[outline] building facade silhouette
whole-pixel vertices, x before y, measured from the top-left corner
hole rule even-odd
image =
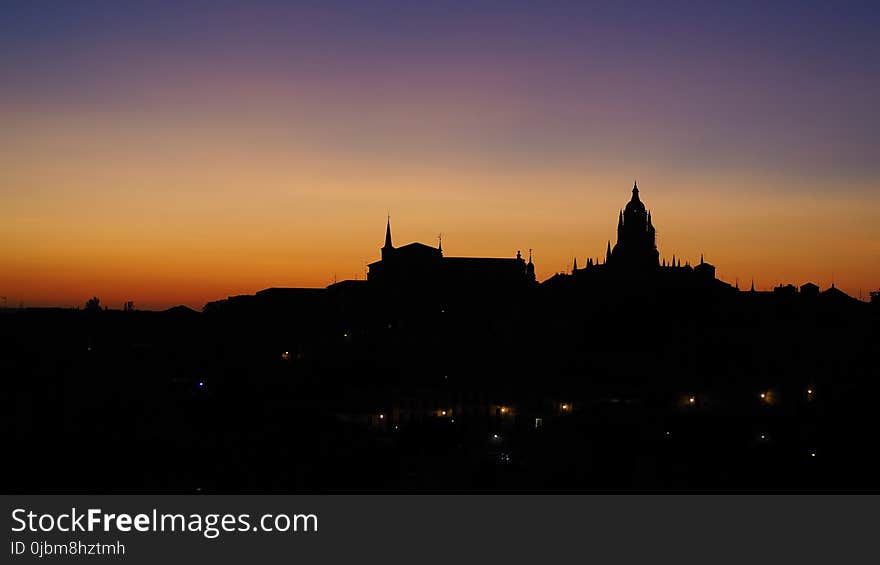
[[[416,241],[396,248],[393,244],[389,217],[386,225],[385,238],[381,251],[381,259],[368,265],[367,279],[370,283],[387,287],[427,287],[440,285],[448,289],[464,290],[481,288],[503,290],[523,288],[536,284],[535,267],[530,254],[527,262],[518,250],[515,258],[455,257],[447,257],[443,255],[442,240],[436,248]]]
[[[607,264],[616,269],[639,270],[649,270],[655,268],[659,265],[659,254],[656,243],[656,233],[652,222],[651,213],[640,199],[638,185],[634,182],[631,199],[624,209],[619,212],[617,231],[617,242],[607,255]]]

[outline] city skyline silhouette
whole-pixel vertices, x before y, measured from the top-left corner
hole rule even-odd
[[[208,301],[271,287],[317,287],[361,275],[376,257],[373,242],[390,209],[399,234],[433,246],[442,231],[446,250],[458,256],[506,257],[514,249],[536,249],[539,281],[603,254],[613,236],[622,189],[638,177],[658,220],[658,247],[695,264],[704,252],[724,280],[765,289],[810,281],[864,298],[880,277],[880,199],[877,143],[880,74],[874,52],[877,17],[868,5],[843,2],[830,15],[825,5],[810,3],[742,8],[725,5],[564,4],[548,6],[481,0],[468,7],[418,6],[396,0],[363,7],[344,0],[320,5],[258,0],[245,10],[158,2],[145,11],[120,3],[107,6],[84,4],[51,10],[26,2],[11,2],[0,28],[8,87],[0,93],[3,190],[0,194],[0,261],[5,265],[0,291],[10,306],[80,306],[94,294],[115,308],[131,300],[140,308],[162,309],[181,304],[198,310]]]
[[[880,458],[862,447],[874,438],[873,404],[878,392],[880,291],[864,303],[835,288],[808,283],[760,291],[717,280],[714,264],[665,257],[655,238],[663,222],[634,183],[627,203],[617,209],[617,238],[606,242],[606,254],[539,283],[532,251],[507,257],[460,257],[448,255],[439,236],[436,246],[417,242],[400,244],[387,217],[378,260],[369,264],[366,279],[338,280],[323,288],[275,287],[209,302],[201,312],[180,306],[159,312],[106,309],[96,295],[81,309],[29,308],[0,311],[0,353],[13,403],[12,436],[26,463],[5,470],[13,487],[46,492],[137,490],[168,492],[518,492],[820,490],[876,489]],[[54,475],[50,461],[62,452],[76,464],[63,476]],[[86,438],[104,451],[76,452]]]
[[[0,360],[13,465],[3,466],[4,483],[13,491],[54,493],[587,492],[760,492],[880,490],[876,411],[880,390],[880,122],[880,66],[877,7],[864,2],[730,3],[573,2],[356,0],[216,2],[11,2],[0,20],[0,242]]]
[[[581,255],[581,268],[577,268],[579,255],[575,254],[568,269],[559,269],[542,279],[537,276],[537,263],[531,264],[535,248],[528,247],[530,277],[539,284],[552,281],[562,275],[582,273],[589,268],[606,264],[610,262],[617,264],[618,269],[624,263],[632,263],[633,248],[642,248],[648,255],[638,261],[652,267],[681,267],[683,258],[685,267],[691,267],[692,253],[666,254],[658,250],[656,231],[652,220],[651,213],[640,200],[638,183],[634,180],[631,200],[626,206],[626,216],[630,220],[624,225],[624,207],[619,212],[616,240],[608,239],[604,253],[588,256]],[[396,251],[391,245],[391,213],[386,218],[385,240],[378,262],[365,262],[363,277],[357,273],[352,278],[340,277],[335,270],[329,285],[336,284],[341,281],[368,279],[371,266],[380,265],[387,251]],[[805,284],[814,285],[824,279],[806,280],[778,279],[772,283],[759,280],[753,276],[741,280],[753,290],[770,291],[780,286],[791,285],[799,287]],[[869,286],[851,294],[857,299],[867,302],[875,289]],[[408,250],[431,249],[430,245],[415,242],[404,246]],[[825,287],[839,289],[833,271],[828,278]],[[467,256],[459,258],[463,266],[468,262],[476,266],[479,257]],[[118,308],[131,310],[137,303],[132,300],[125,300]],[[644,242],[638,241],[638,235],[633,229],[644,232],[650,241]],[[705,250],[699,252],[699,260],[694,262],[694,267],[704,264]],[[443,256],[442,235],[438,235],[438,256]],[[736,277],[732,284],[736,289],[740,289],[741,277]],[[715,277],[715,266],[711,265],[711,278]],[[115,307],[118,305],[105,302],[104,307]],[[516,253],[519,260],[523,249],[517,249]],[[280,285],[268,285],[262,288],[276,288]],[[61,304],[48,304],[42,306],[64,306]],[[18,307],[27,306],[21,300]],[[200,308],[214,300],[207,300]],[[67,305],[78,307],[82,303]],[[614,254],[624,258],[614,259]],[[320,286],[303,288],[324,288]],[[504,259],[496,257],[496,262]]]

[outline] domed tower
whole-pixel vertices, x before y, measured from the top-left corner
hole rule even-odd
[[[611,251],[608,263],[615,268],[621,268],[641,270],[655,268],[659,265],[659,253],[656,246],[656,233],[652,221],[651,215],[639,197],[639,189],[634,181],[631,200],[619,214],[617,242]]]

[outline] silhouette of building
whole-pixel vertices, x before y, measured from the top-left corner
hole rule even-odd
[[[800,291],[801,295],[805,296],[814,297],[818,296],[820,290],[819,286],[811,282],[808,282],[800,286]]]
[[[386,225],[385,240],[381,252],[381,259],[368,265],[368,281],[379,286],[415,288],[437,286],[464,291],[468,289],[493,288],[500,290],[508,290],[525,287],[535,283],[535,268],[531,255],[526,263],[519,250],[514,258],[444,257],[441,241],[436,248],[416,241],[396,248],[393,244],[389,217]]]
[[[576,259],[570,274],[560,273],[542,283],[550,288],[572,284],[585,285],[594,291],[612,293],[624,289],[639,291],[654,288],[677,289],[681,291],[702,289],[735,290],[733,286],[717,279],[715,266],[705,261],[701,254],[699,265],[694,266],[673,254],[671,261],[660,260],[652,214],[641,200],[638,186],[634,182],[631,199],[618,215],[617,240],[613,246],[608,240],[604,258],[588,258],[583,267],[579,268]]]
[[[631,200],[619,214],[617,230],[617,242],[607,255],[607,264],[613,268],[644,271],[656,268],[659,264],[659,254],[656,244],[656,235],[650,212],[639,198],[639,189],[634,182]]]

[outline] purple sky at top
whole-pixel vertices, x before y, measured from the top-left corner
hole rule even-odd
[[[612,139],[623,133],[633,139],[618,148],[661,153],[683,167],[782,168],[820,177],[830,169],[861,178],[876,173],[880,52],[876,38],[877,8],[869,3],[788,2],[425,2],[30,2],[5,3],[0,32],[0,61],[5,85],[0,98],[5,109],[34,106],[114,109],[137,105],[185,104],[188,84],[215,84],[225,91],[202,91],[195,105],[236,104],[234,95],[264,98],[267,90],[293,94],[299,107],[321,115],[329,129],[368,121],[357,101],[365,101],[396,118],[429,114],[433,105],[461,101],[463,115],[473,110],[482,116],[463,125],[483,131],[480,140],[454,138],[447,143],[477,143],[486,156],[527,165],[529,155],[545,164],[577,146],[584,125]],[[492,105],[507,111],[493,123]],[[390,134],[403,151],[413,148]],[[346,144],[333,135],[326,142]]]

